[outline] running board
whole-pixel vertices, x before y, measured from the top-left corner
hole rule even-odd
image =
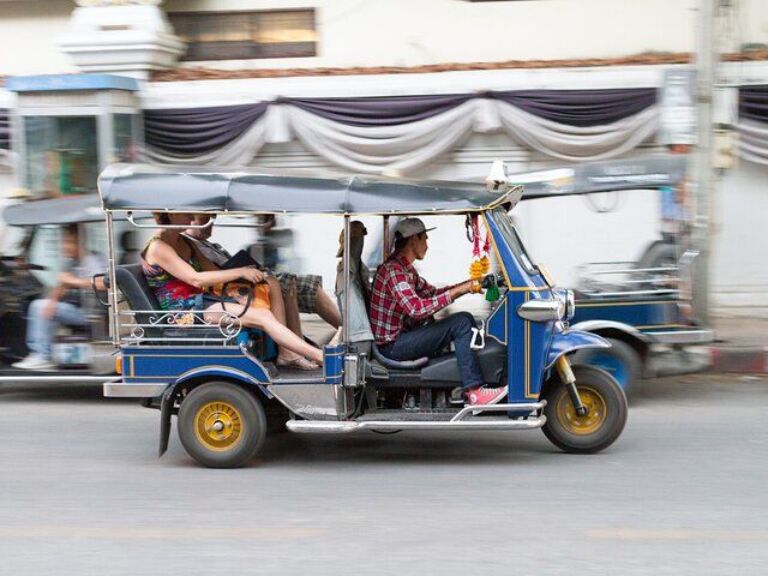
[[[482,407],[474,406],[468,406],[459,411],[450,421],[423,421],[405,420],[355,421],[289,420],[286,424],[288,430],[298,433],[349,433],[365,430],[390,431],[395,430],[528,430],[541,428],[546,422],[546,418],[543,414],[523,419],[515,419],[504,417],[491,418],[487,417],[477,418],[473,413],[482,412],[490,412],[511,411],[518,412],[523,415],[540,410],[546,405],[546,401],[527,404],[502,404]]]

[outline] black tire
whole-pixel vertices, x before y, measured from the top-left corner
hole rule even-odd
[[[178,416],[178,431],[181,442],[188,454],[201,464],[213,468],[234,468],[242,466],[254,457],[263,446],[267,432],[267,420],[260,402],[250,393],[234,384],[223,382],[210,382],[196,388],[182,401]],[[220,430],[213,427],[219,425],[223,426]]]
[[[611,344],[611,348],[591,348],[578,351],[571,358],[571,365],[590,366],[606,371],[614,377],[629,398],[633,396],[640,390],[640,383],[643,373],[643,359],[636,349],[625,341],[615,338],[606,337],[605,339]]]
[[[643,269],[648,268],[655,268],[673,266],[677,265],[678,257],[678,250],[676,245],[668,242],[659,241],[652,244],[639,259],[637,263],[637,268]]]
[[[576,380],[576,384],[583,402],[590,408],[590,413],[584,417],[576,416],[570,397],[565,386],[557,380],[548,383],[543,396],[548,401],[543,413],[548,419],[542,430],[549,440],[559,448],[570,453],[595,453],[607,448],[621,435],[625,425],[628,411],[626,398],[624,392],[609,374],[601,370],[586,366],[575,366],[573,370]]]

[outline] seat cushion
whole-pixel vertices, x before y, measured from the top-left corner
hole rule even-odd
[[[374,341],[371,348],[373,354],[373,358],[386,367],[398,370],[414,370],[419,369],[426,365],[429,361],[429,357],[422,357],[417,359],[401,361],[394,360],[383,355],[377,346]]]

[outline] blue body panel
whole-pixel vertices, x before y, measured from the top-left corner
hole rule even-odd
[[[238,347],[211,346],[147,347],[123,347],[123,380],[126,384],[137,383],[161,383],[172,384],[204,373],[235,376],[240,373],[241,379],[260,384],[268,384],[270,380],[269,376],[261,366],[247,358]]]
[[[543,380],[545,362],[553,327],[553,322],[532,322],[522,319],[517,313],[518,306],[531,299],[551,299],[552,292],[540,274],[522,268],[522,264],[505,241],[492,213],[485,213],[487,226],[493,237],[493,245],[502,266],[508,288],[503,301],[489,318],[489,334],[503,343],[507,343],[507,377],[509,402],[526,402],[539,397]]]
[[[324,347],[324,362],[323,366],[325,383],[334,385],[342,383],[344,363],[345,346],[341,345],[335,346],[328,345]]]
[[[565,354],[578,349],[589,348],[610,348],[610,344],[606,340],[599,336],[591,333],[577,330],[566,330],[562,332],[556,333],[552,337],[546,364],[544,369],[549,369],[559,357]]]
[[[573,324],[591,320],[601,320],[617,322],[629,325],[641,331],[652,331],[656,329],[666,330],[691,328],[682,322],[676,300],[671,299],[641,300],[588,300],[577,300],[575,317],[571,320]]]

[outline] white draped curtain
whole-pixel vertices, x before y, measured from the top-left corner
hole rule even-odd
[[[655,104],[632,115],[610,123],[594,126],[575,126],[556,122],[530,113],[503,100],[491,98],[474,98],[439,114],[413,122],[381,126],[358,126],[340,122],[315,114],[290,103],[278,102],[269,104],[265,113],[238,137],[220,148],[197,155],[176,155],[147,146],[146,158],[160,163],[242,165],[251,163],[265,144],[286,142],[296,139],[312,152],[334,164],[354,172],[375,173],[391,170],[407,173],[431,163],[447,152],[457,147],[473,133],[503,132],[512,140],[548,156],[569,161],[590,161],[615,157],[653,139],[659,127],[659,111]]]

